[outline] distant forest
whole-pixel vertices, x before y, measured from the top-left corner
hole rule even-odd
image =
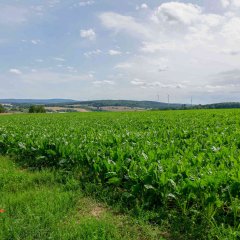
[[[207,109],[220,109],[235,108],[240,108],[240,103],[238,102],[226,102],[222,103],[218,103],[203,105],[198,105],[194,106],[194,108]]]

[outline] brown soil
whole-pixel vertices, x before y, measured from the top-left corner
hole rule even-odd
[[[120,106],[107,106],[105,107],[101,107],[102,110],[109,111],[117,112],[120,111],[118,112],[125,111],[142,111],[145,109],[139,108],[135,108]]]
[[[0,113],[0,116],[5,115],[12,115],[14,113]]]
[[[97,207],[93,208],[90,214],[94,217],[99,218],[105,211],[105,209],[104,208],[100,206],[95,206]]]
[[[56,111],[54,112],[59,111],[74,110],[78,112],[90,112],[88,110],[81,108],[76,107],[78,108],[69,108],[65,107],[67,108],[63,107],[45,107],[46,110]]]

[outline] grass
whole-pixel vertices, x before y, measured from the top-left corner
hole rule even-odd
[[[63,240],[68,239],[74,239],[92,240],[97,239],[101,240],[136,239],[142,240],[146,239],[162,239],[165,234],[161,233],[159,229],[145,223],[138,219],[134,219],[129,216],[118,213],[111,209],[107,206],[89,197],[84,196],[75,180],[70,178],[62,183],[61,177],[55,172],[51,172],[47,170],[31,172],[25,169],[22,169],[9,159],[4,157],[0,157],[0,209],[4,210],[0,215],[0,240],[24,240],[22,239],[30,240],[59,239]]]

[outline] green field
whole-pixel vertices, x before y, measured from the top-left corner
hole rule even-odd
[[[167,232],[166,238],[173,239],[240,239],[240,110],[193,110],[191,111],[166,111],[123,113],[44,114],[36,115],[12,115],[0,117],[0,154],[10,156],[22,167],[32,170],[44,170],[57,172],[59,181],[65,186],[69,178],[73,179],[81,191],[117,209],[127,213],[135,218],[149,223]],[[2,206],[0,201],[0,208],[8,206]]]
[[[142,222],[137,221],[130,217],[113,211],[104,204],[100,203],[89,197],[87,197],[81,192],[75,179],[69,177],[63,184],[58,172],[49,171],[47,170],[31,172],[21,168],[7,158],[0,157],[0,210],[0,239],[3,240],[43,240],[47,239],[60,240],[76,240],[74,239],[89,240],[95,239],[104,240],[129,240],[136,239],[147,240],[149,239],[154,240],[163,239],[160,230]]]

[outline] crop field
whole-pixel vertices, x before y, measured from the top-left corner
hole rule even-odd
[[[63,174],[73,176],[84,191],[111,205],[115,205],[129,213],[167,230],[171,239],[240,239],[240,110],[190,110],[188,111],[162,111],[109,113],[31,114],[0,116],[0,154],[11,156],[22,166],[32,169],[55,169]]]

